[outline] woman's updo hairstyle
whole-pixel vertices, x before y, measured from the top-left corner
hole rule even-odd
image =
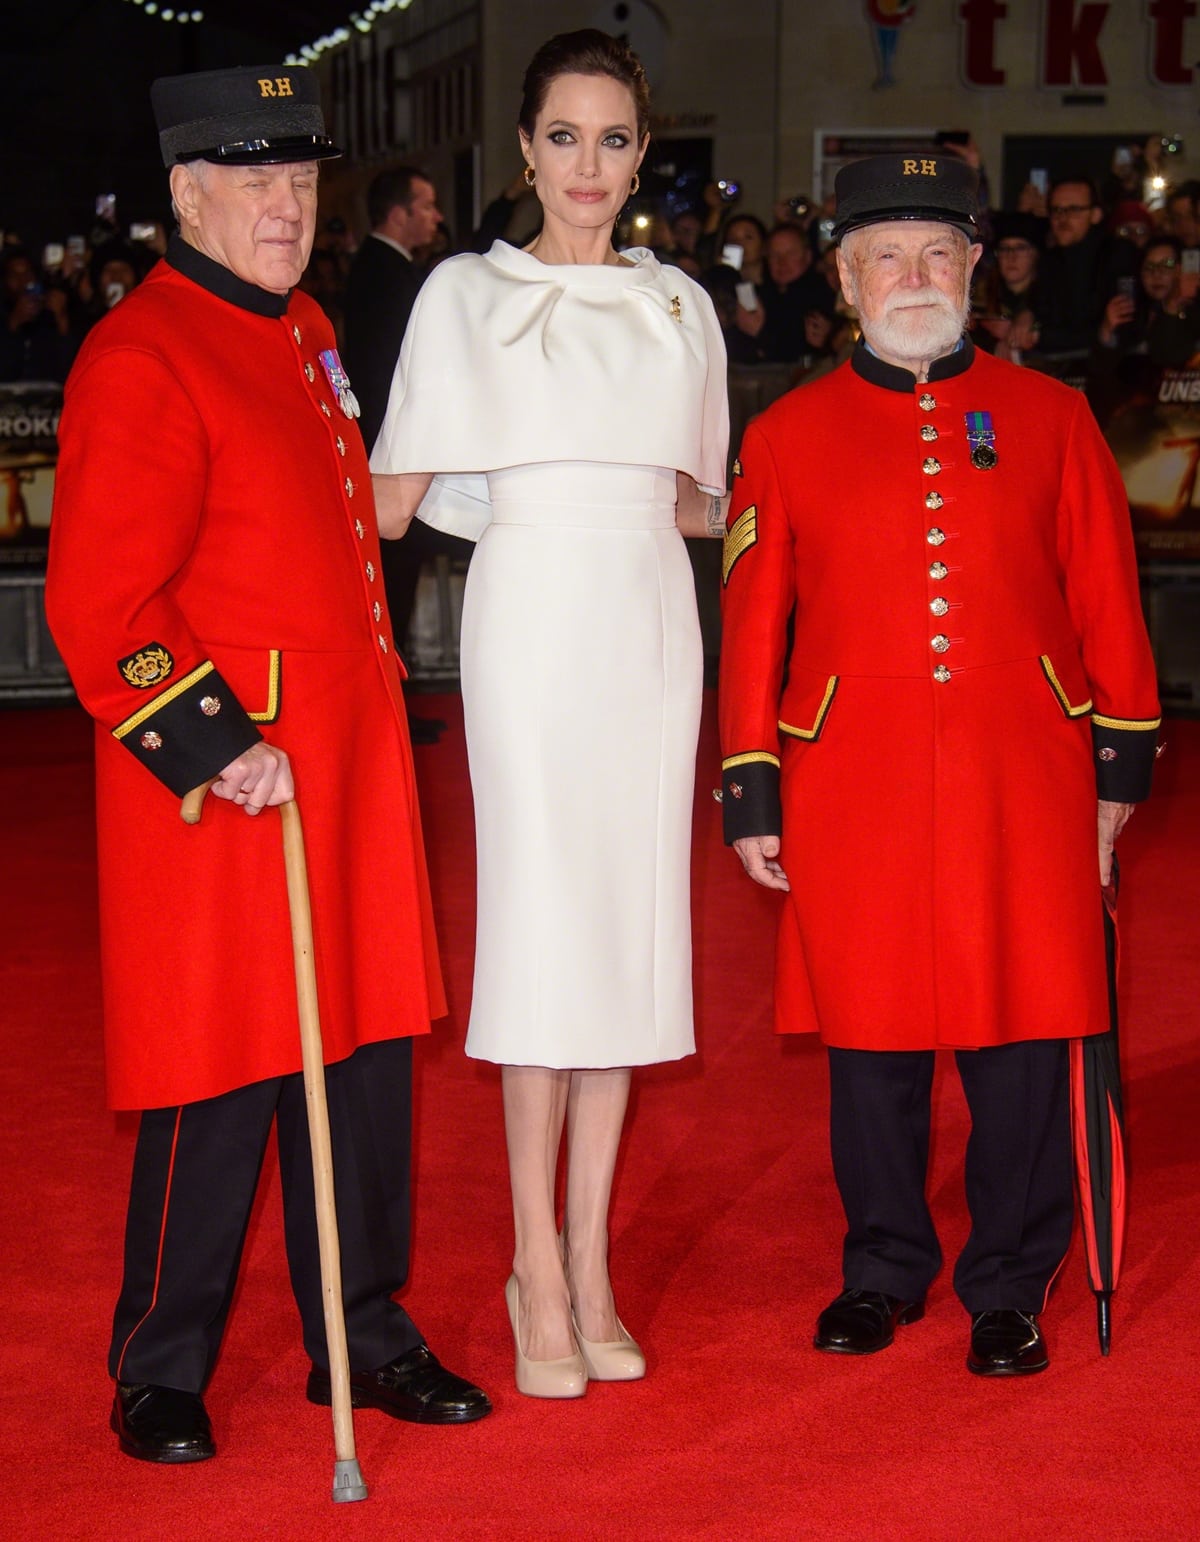
[[[536,122],[554,80],[565,74],[607,76],[626,86],[634,98],[639,144],[649,130],[650,106],[649,85],[641,62],[627,44],[597,29],[583,29],[554,36],[537,50],[526,71],[518,124],[526,138],[532,139]]]

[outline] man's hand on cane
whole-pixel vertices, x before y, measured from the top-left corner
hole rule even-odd
[[[265,807],[278,805],[292,801],[295,794],[288,754],[276,746],[259,741],[224,768],[210,788],[214,795],[243,806],[247,814],[256,815]]]

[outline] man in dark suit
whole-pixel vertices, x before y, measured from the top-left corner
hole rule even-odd
[[[424,272],[413,256],[431,243],[441,222],[434,185],[420,170],[402,165],[377,174],[368,187],[367,206],[371,231],[356,256],[347,277],[344,305],[345,365],[361,408],[360,428],[369,454],[384,417],[397,358]],[[420,570],[425,557],[433,555],[441,538],[416,521],[403,541],[384,544],[383,571],[394,635],[402,647],[411,621]],[[409,713],[410,731],[415,743],[436,741],[438,730],[436,723]]]

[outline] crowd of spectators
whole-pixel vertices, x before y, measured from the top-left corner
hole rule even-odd
[[[1118,149],[1102,187],[1082,173],[1063,175],[1044,189],[1028,184],[1014,209],[988,211],[984,225],[985,255],[977,270],[970,332],[977,346],[1015,362],[1109,387],[1138,361],[1182,367],[1200,354],[1200,181],[1168,182],[1158,140]],[[647,245],[704,285],[714,303],[733,366],[784,366],[792,383],[826,372],[848,355],[857,337],[856,320],[841,297],[829,235],[832,207],[801,197],[775,205],[768,221],[742,206],[727,184],[713,183],[668,217],[639,202],[625,232],[630,244]],[[88,234],[47,245],[39,257],[7,239],[0,256],[0,381],[62,380],[87,330],[140,281],[166,245],[162,224],[132,225],[126,235],[111,213]],[[345,280],[358,243],[344,220],[336,216],[323,221],[303,283],[341,333]],[[515,176],[485,211],[465,248],[484,251],[498,236],[525,243],[537,208],[520,176]],[[414,256],[427,267],[457,248],[443,221],[434,245]],[[978,164],[975,145],[946,146]]]
[[[15,234],[6,232],[0,245],[0,383],[64,382],[79,346],[88,331],[138,284],[166,248],[166,230],[161,222],[131,224],[127,235],[116,225],[115,210],[109,208],[86,235],[64,235],[63,240],[46,243],[39,254],[26,248]]]

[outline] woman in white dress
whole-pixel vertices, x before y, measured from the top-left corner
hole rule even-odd
[[[518,129],[529,181],[544,206],[543,230],[524,252],[498,241],[488,254],[453,257],[434,270],[417,299],[372,461],[381,533],[400,536],[412,516],[479,541],[464,596],[461,675],[479,854],[477,952],[467,1054],[500,1063],[515,1226],[514,1271],[506,1286],[520,1391],[545,1398],[581,1396],[589,1379],[626,1380],[644,1375],[644,1356],[617,1316],[608,1271],[608,1207],[633,1066],[679,1058],[693,1052],[689,883],[691,817],[703,663],[691,569],[681,535],[724,535],[727,425],[724,345],[708,296],[690,279],[638,249],[619,257],[611,236],[647,146],[648,92],[640,63],[623,43],[592,30],[554,37],[531,61]],[[556,1217],[556,1173],[566,1123],[566,1190],[561,1232]]]

